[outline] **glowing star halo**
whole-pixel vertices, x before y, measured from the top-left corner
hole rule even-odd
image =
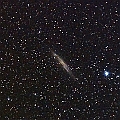
[[[76,79],[72,72],[66,63],[58,56],[55,52],[51,51],[53,55],[59,62],[67,72],[74,80]]]

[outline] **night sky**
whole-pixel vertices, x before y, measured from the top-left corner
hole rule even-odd
[[[0,58],[0,120],[119,120],[120,110],[119,112],[120,100],[119,94],[120,86],[120,50],[119,23],[118,2],[119,0],[76,0],[31,0],[32,1],[24,0],[1,0],[1,25]]]

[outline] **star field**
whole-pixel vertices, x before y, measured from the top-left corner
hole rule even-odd
[[[118,0],[100,0],[96,2],[91,0],[86,0],[86,2],[74,0],[73,1],[63,0],[55,0],[51,1],[47,0],[31,1],[19,0],[17,1],[1,0],[1,39],[0,43],[1,45],[0,49],[1,53],[0,66],[0,119],[3,120],[119,120],[119,110],[120,100],[119,96],[120,84],[120,48],[119,25]],[[69,74],[67,72],[60,63],[56,60],[51,52],[51,50],[61,58],[71,70]],[[76,79],[76,81],[69,75],[73,74]]]

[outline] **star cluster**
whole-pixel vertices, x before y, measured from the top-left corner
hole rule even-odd
[[[120,71],[120,41],[118,27],[119,25],[118,20],[119,16],[118,9],[118,0],[100,0],[96,2],[95,0],[87,0],[84,2],[81,0],[74,0],[70,1],[66,0],[55,0],[51,1],[47,0],[30,1],[22,0],[13,1],[5,0],[1,0],[1,47],[0,72],[1,70],[0,91],[0,119],[3,120],[118,120],[119,116],[119,107],[120,103],[119,99]],[[54,58],[50,51],[52,50],[60,56],[71,69],[73,74],[77,78],[75,82],[63,68]]]

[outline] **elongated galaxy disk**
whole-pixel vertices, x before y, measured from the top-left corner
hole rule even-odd
[[[76,79],[68,65],[63,61],[63,59],[58,56],[55,52],[51,51],[53,56],[55,57],[62,66],[73,79]]]

